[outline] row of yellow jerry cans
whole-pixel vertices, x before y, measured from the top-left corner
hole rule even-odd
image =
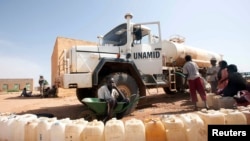
[[[105,124],[101,121],[95,120],[91,121],[87,121],[83,118],[77,119],[63,118],[65,119],[38,117],[32,114],[16,115],[4,115],[0,116],[0,141],[207,141],[207,125],[212,124],[250,124],[250,107],[239,107],[239,109],[235,110],[230,109],[208,110],[203,109],[199,111],[191,113],[164,115],[158,118],[152,118],[141,120],[133,118],[124,121],[114,118],[106,122]]]

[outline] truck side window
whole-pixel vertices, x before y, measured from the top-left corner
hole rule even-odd
[[[141,40],[142,38],[142,32],[141,28],[136,28],[138,29],[134,29],[133,35],[134,33],[134,39],[137,40]]]
[[[141,44],[142,35],[142,31],[140,27],[138,28],[134,28],[133,31],[133,41],[132,46],[135,44]]]

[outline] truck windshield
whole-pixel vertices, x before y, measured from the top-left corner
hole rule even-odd
[[[102,40],[102,45],[105,46],[122,46],[126,44],[127,42],[127,24],[125,23],[122,24],[116,27],[105,35],[104,36]],[[139,40],[141,41],[146,40],[152,42],[151,40],[156,39],[157,36],[151,35],[152,33],[150,32],[152,32],[150,28],[144,25],[140,24],[134,24],[132,33],[134,37],[134,40]],[[148,37],[150,39],[148,39],[144,37]],[[153,26],[152,29],[154,29]],[[157,33],[156,35],[158,35]]]
[[[109,32],[103,37],[103,41],[102,44],[105,45],[121,46],[126,44],[127,40],[127,24],[125,23],[123,24],[122,24],[118,26]]]

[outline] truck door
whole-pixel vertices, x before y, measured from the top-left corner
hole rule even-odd
[[[162,74],[162,48],[159,30],[156,30],[157,33],[155,34],[152,33],[152,28],[156,29],[158,29],[158,28],[154,26],[149,28],[148,24],[147,27],[148,28],[143,28],[146,27],[141,25],[136,27],[136,24],[134,30],[135,32],[136,28],[140,28],[140,30],[138,30],[142,33],[135,33],[135,36],[142,36],[140,37],[134,37],[134,39],[131,50],[132,56],[131,56],[141,73],[146,74]]]

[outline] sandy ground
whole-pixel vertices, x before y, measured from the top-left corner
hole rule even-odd
[[[40,98],[38,92],[33,92],[34,96],[32,97],[20,97],[20,93],[4,93],[0,94],[0,113],[14,113],[18,114],[33,113],[35,114],[48,113],[52,114],[59,119],[65,118],[70,117],[68,118],[75,119],[82,118],[85,111],[88,111],[86,106],[85,106],[77,100],[76,96],[72,95],[60,96],[56,98]],[[163,89],[149,89],[146,97],[140,99],[137,107],[134,112],[127,116],[123,117],[123,121],[132,118],[142,119],[149,118],[158,117],[162,115],[171,114],[176,114],[189,112],[193,112],[193,108],[191,103],[189,100],[189,93],[181,93],[173,95],[169,95],[164,93]]]

